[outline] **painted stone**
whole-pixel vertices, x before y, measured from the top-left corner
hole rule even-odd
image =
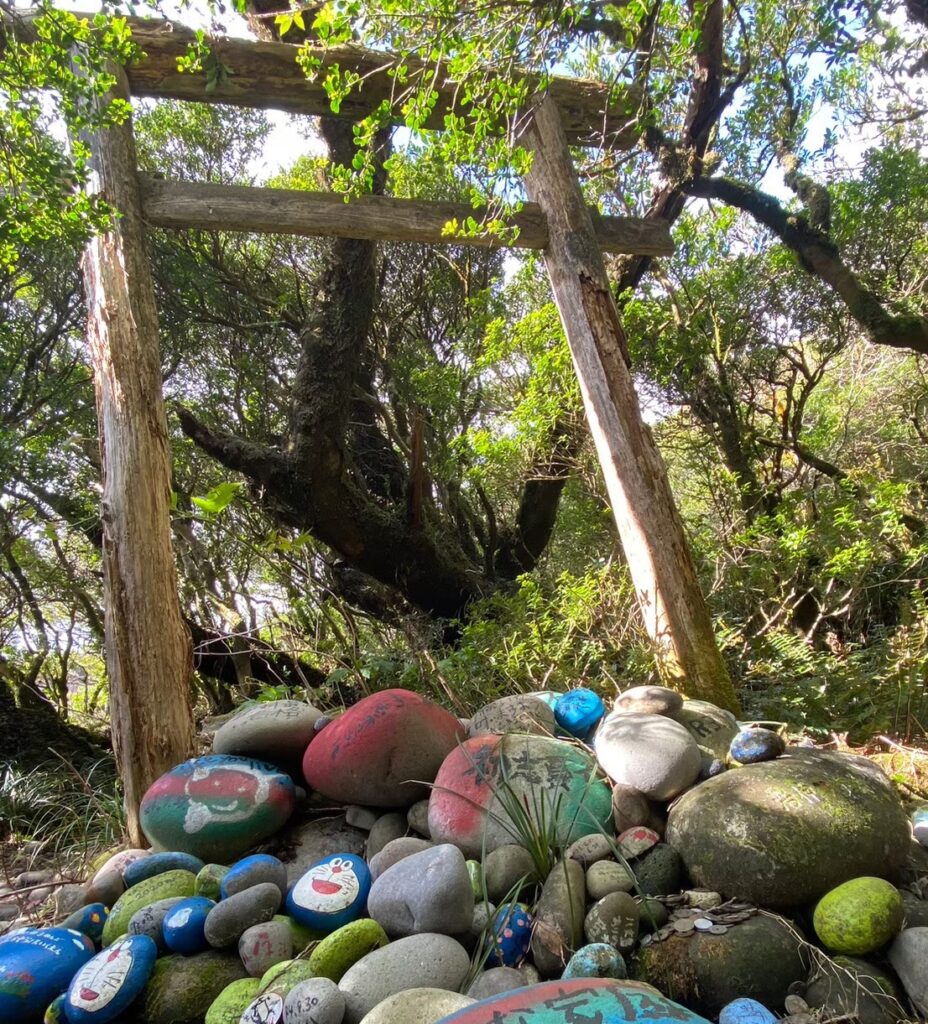
[[[276,857],[266,854],[257,854],[245,858],[235,863],[224,875],[220,883],[220,898],[225,899],[235,894],[260,883],[269,882],[277,885],[281,892],[281,899],[285,899],[287,892],[287,871],[285,865]]]
[[[505,808],[517,800],[529,814],[553,827],[557,844],[569,845],[584,835],[608,830],[611,823],[611,792],[607,783],[598,776],[595,761],[584,748],[548,737],[526,735],[480,736],[466,741],[450,753],[440,768],[430,799],[429,826],[433,841],[454,843],[467,857],[480,858],[482,854],[519,840],[519,835]],[[536,827],[543,828],[541,821],[536,819]]]
[[[597,730],[593,745],[599,765],[615,782],[634,787],[651,800],[666,801],[675,797],[692,785],[699,773],[701,761],[698,745],[686,728],[666,716],[616,710],[605,718]]]
[[[360,829],[348,826],[344,813],[330,817],[316,818],[287,829],[277,837],[287,852],[288,886],[292,887],[311,867],[326,857],[344,853],[363,855],[367,833]]]
[[[286,913],[277,913],[271,920],[285,925],[289,930],[295,955],[300,954],[311,944],[319,942],[324,936],[322,932],[308,928],[297,922]]]
[[[719,1024],[776,1024],[777,1017],[764,1006],[755,1000],[747,998],[738,998],[727,1004],[721,1011],[719,1018]]]
[[[189,955],[205,951],[208,947],[204,932],[207,916],[216,905],[212,899],[194,896],[181,901],[168,911],[163,921],[163,936],[166,947],[173,952]]]
[[[515,968],[526,957],[531,943],[534,920],[525,904],[516,903],[502,907],[497,911],[487,935],[487,944],[489,952],[487,963]]]
[[[240,1018],[240,1024],[281,1024],[284,1016],[284,998],[276,993],[259,993],[243,1012]]]
[[[616,698],[613,704],[613,710],[628,713],[636,713],[652,715],[669,715],[679,711],[684,702],[682,696],[677,692],[667,687],[652,685],[641,685],[624,690]]]
[[[150,978],[157,956],[157,946],[148,936],[137,935],[123,937],[101,952],[81,968],[70,983],[65,1002],[65,1016],[70,1024],[104,1024],[115,1019],[134,1002]]]
[[[163,923],[164,919],[173,907],[187,898],[178,896],[158,900],[151,904],[136,911],[130,919],[125,934],[132,935],[146,935],[155,942],[160,954],[167,952],[167,947],[164,941]]]
[[[595,903],[588,911],[583,922],[583,929],[588,943],[608,943],[623,953],[632,952],[637,941],[640,924],[640,908],[628,893],[618,891],[606,895]]]
[[[93,903],[80,908],[70,915],[59,927],[78,931],[88,936],[96,944],[101,943],[103,931],[109,912],[106,906],[101,903]]]
[[[689,875],[697,885],[777,910],[812,902],[840,883],[859,876],[890,874],[905,862],[910,836],[908,817],[885,774],[871,762],[849,755],[791,748],[782,758],[730,771],[703,783],[683,795],[670,809],[665,840],[681,854]]]
[[[60,994],[66,990],[74,975],[94,954],[94,946],[90,938],[80,932],[60,928],[34,929],[30,928],[5,936],[0,946],[0,1020],[28,1024],[40,1021],[48,1005]]]
[[[214,864],[206,864],[196,876],[195,895],[218,901],[221,897],[221,881],[230,869],[224,865]]]
[[[362,858],[349,854],[343,854],[326,858],[310,868],[296,884],[287,897],[287,911],[294,919],[305,926],[327,932],[331,932],[361,916],[364,912],[371,887],[370,871]]]
[[[293,958],[293,943],[292,934],[286,923],[276,920],[271,921],[251,926],[241,935],[238,945],[239,955],[250,976],[259,978],[270,968],[279,963]]]
[[[785,998],[794,984],[807,978],[807,970],[803,955],[803,940],[791,924],[771,915],[757,915],[729,927],[725,934],[719,935],[698,931],[685,935],[675,935],[641,949],[630,966],[636,976],[656,985],[671,998],[679,1000],[696,1011],[715,1018],[724,1005],[737,998],[743,997],[755,999],[775,1012],[782,1010]]]
[[[204,1024],[239,1024],[241,1015],[257,995],[260,988],[260,980],[256,978],[245,978],[233,982],[225,987],[216,997],[207,1010],[205,1017]]]
[[[171,851],[173,852],[153,853],[150,857],[137,859],[127,865],[123,873],[123,877],[126,887],[129,888],[147,879],[171,870],[184,870],[189,871],[195,875],[204,867],[203,861],[199,858],[186,853]]]
[[[758,763],[775,759],[785,753],[786,743],[782,736],[777,732],[764,728],[750,728],[742,730],[732,739],[729,750],[730,758],[742,765]]]
[[[213,950],[191,956],[171,955],[162,957],[157,960],[151,977],[133,1011],[133,1024],[201,1024],[209,1008],[228,985],[245,977],[245,971],[237,954]]]
[[[441,1024],[521,1024],[530,1020],[532,1024],[577,1024],[581,1021],[595,1021],[604,1024],[622,1024],[639,1021],[654,1024],[709,1024],[705,1019],[664,997],[658,990],[647,984],[624,980],[580,978],[547,982],[503,993],[464,1009],[443,1019]]]
[[[309,958],[309,965],[314,975],[320,978],[326,978],[337,984],[352,966],[372,951],[388,944],[388,937],[382,927],[375,921],[365,918],[348,923],[326,937],[314,948]]]
[[[557,724],[571,735],[584,740],[605,715],[605,706],[601,698],[594,691],[584,688],[576,688],[560,697],[554,707],[554,713]]]
[[[470,721],[467,732],[469,738],[487,735],[499,735],[507,733],[527,733],[541,735],[552,735],[555,729],[556,721],[553,708],[546,702],[531,694],[516,694],[500,698],[479,709]]]
[[[63,1024],[66,1020],[64,1013],[64,1009],[66,993],[62,993],[54,999],[52,1003],[47,1008],[43,1017],[43,1024]]]
[[[607,943],[592,943],[579,948],[570,959],[561,978],[565,980],[575,978],[608,978],[620,980],[627,978],[627,970],[624,958],[615,947]]]
[[[279,700],[256,703],[243,708],[223,723],[213,736],[212,750],[214,754],[242,756],[284,765],[298,764],[313,737],[315,724],[322,715],[321,711],[309,703],[295,700]]]
[[[108,856],[104,855],[87,888],[87,899],[92,902],[101,902],[108,906],[113,906],[126,887],[123,876],[126,867],[134,861],[151,856],[153,851],[146,849],[128,849],[119,851]]]
[[[458,719],[446,710],[407,690],[393,689],[373,694],[359,701],[317,735],[308,746],[303,762],[303,772],[309,786],[333,800],[379,807],[404,808],[429,795],[429,787],[444,759],[465,735]]]
[[[709,702],[696,700],[683,701],[682,707],[668,716],[685,727],[700,746],[710,749],[716,757],[723,760],[727,757],[731,741],[739,730],[738,722],[731,713]]]
[[[598,900],[614,892],[631,892],[635,887],[635,877],[624,865],[611,861],[604,860],[592,863],[586,872],[586,884],[588,897],[592,900]]]
[[[655,846],[660,842],[660,837],[655,831],[643,826],[639,826],[625,831],[618,836],[617,844],[623,856],[627,859],[633,859],[642,855]]]
[[[850,955],[864,955],[873,952],[890,941],[903,925],[904,907],[900,892],[884,879],[872,877],[859,877],[841,884],[822,897],[815,909],[813,919],[814,929],[824,946],[831,952]]]
[[[303,981],[288,992],[285,1000],[284,1015],[287,1024],[341,1024],[345,1010],[345,998],[334,982],[324,976]]]
[[[268,763],[224,755],[210,755],[189,760],[164,775],[149,788],[141,802],[140,819],[143,830],[153,844],[166,849],[181,850],[206,860],[227,860],[237,856],[278,830],[291,815],[295,802],[295,786],[290,778]]]
[[[126,891],[111,909],[103,930],[103,945],[107,946],[127,932],[130,920],[136,912],[158,901],[174,897],[183,898],[194,895],[195,877],[190,871],[179,870],[166,872],[139,883]]]

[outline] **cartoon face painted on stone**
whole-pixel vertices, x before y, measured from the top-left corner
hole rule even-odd
[[[312,866],[298,881],[287,898],[289,913],[300,923],[319,930],[331,931],[363,915],[371,885],[370,872],[364,860],[351,854],[339,854],[327,858]]]
[[[71,1024],[82,1024],[88,1020],[102,1024],[115,1018],[132,1002],[148,981],[157,955],[157,947],[152,939],[144,935],[131,935],[120,939],[89,961],[74,977],[68,989],[65,1004],[65,1016]]]

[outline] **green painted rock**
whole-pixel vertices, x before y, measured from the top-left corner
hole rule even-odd
[[[199,872],[196,877],[196,888],[195,895],[219,901],[221,897],[220,888],[223,879],[230,869],[226,866],[218,864],[206,864]]]
[[[210,1006],[206,1014],[204,1024],[239,1024],[241,1016],[244,1011],[257,995],[260,988],[260,980],[256,978],[246,978],[233,982],[224,988]]]
[[[904,907],[900,892],[884,879],[873,877],[859,877],[846,882],[827,893],[815,907],[813,922],[816,933],[824,946],[832,952],[850,955],[865,955],[885,945],[903,927]]]
[[[788,925],[777,918],[759,915],[731,927],[723,936],[697,932],[687,935],[676,935],[642,949],[633,963],[633,976],[656,987],[669,998],[682,1002],[692,1010],[716,1018],[724,1005],[740,996],[753,999],[774,1011],[780,1011],[792,983],[805,979],[807,969],[801,954],[801,939]]]
[[[293,780],[269,763],[226,755],[209,755],[188,760],[159,778],[147,791],[140,805],[140,824],[154,847],[193,854],[205,861],[229,862],[280,829],[291,815],[296,800]]]
[[[789,908],[812,902],[844,881],[862,875],[889,875],[905,861],[909,844],[909,823],[901,803],[884,773],[871,762],[849,755],[790,748],[782,758],[733,770],[707,780],[684,794],[670,809],[665,840],[678,851],[696,885],[773,908]]]
[[[345,925],[322,940],[309,957],[309,965],[313,972],[314,976],[326,978],[338,983],[349,968],[370,952],[387,944],[388,938],[384,930],[376,921],[369,919],[361,919]]]
[[[161,958],[156,963],[152,976],[138,1001],[133,1007],[133,1019],[139,1024],[202,1024],[207,1012],[220,994],[231,984],[246,977],[245,969],[238,955],[217,951],[209,951],[191,956],[173,955]]]
[[[612,816],[611,789],[599,774],[595,759],[585,750],[573,744],[542,736],[512,734],[504,736],[486,735],[472,738],[452,749],[441,766],[430,796],[429,829],[434,843],[453,843],[469,857],[476,858],[503,845],[522,841],[507,809],[517,802],[524,816],[526,807],[539,828],[550,822],[553,841],[567,845],[586,835],[602,831],[611,832]]]
[[[160,900],[176,897],[189,897],[194,895],[196,876],[191,872],[184,870],[174,870],[146,879],[124,892],[113,906],[103,930],[102,940],[103,946],[108,946],[127,932],[129,921],[136,912]]]

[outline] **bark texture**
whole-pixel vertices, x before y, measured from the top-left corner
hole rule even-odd
[[[94,374],[102,468],[102,506],[106,652],[113,740],[127,806],[130,843],[145,844],[138,823],[138,805],[149,784],[192,753],[194,735],[190,685],[192,665],[190,639],[181,618],[170,534],[170,475],[166,420],[162,401],[157,311],[141,216],[131,122],[97,133],[91,140],[93,167],[91,185],[121,214],[108,231],[89,242],[82,264],[88,312],[88,343]]]

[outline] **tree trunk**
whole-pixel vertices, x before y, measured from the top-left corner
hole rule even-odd
[[[710,615],[702,594],[663,462],[643,419],[628,364],[626,340],[588,212],[582,196],[556,106],[547,97],[537,105],[525,142],[533,151],[533,166],[525,181],[529,198],[539,205],[547,217],[550,243],[544,257],[579,379],[587,415],[646,628],[656,645],[660,672],[668,684],[732,710],[738,710],[738,700],[714,639]]]
[[[88,310],[88,343],[94,374],[102,468],[102,508],[106,654],[113,742],[127,806],[130,844],[144,844],[137,815],[140,801],[151,782],[192,753],[194,736],[190,682],[192,666],[191,643],[181,618],[170,534],[170,475],[166,420],[162,399],[157,311],[140,210],[136,154],[130,121],[92,136],[93,169],[90,187],[119,212],[110,229],[87,244],[82,266]],[[121,92],[127,96],[124,74],[115,68]]]

